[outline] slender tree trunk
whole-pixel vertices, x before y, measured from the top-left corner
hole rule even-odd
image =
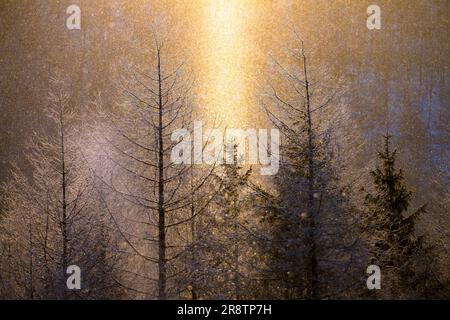
[[[44,241],[43,252],[43,256],[46,272],[44,283],[46,297],[49,298],[49,289],[50,271],[48,263],[48,256],[47,249],[48,243],[49,223],[50,216],[49,207],[49,190],[47,189],[46,210],[46,217],[45,232]]]
[[[191,205],[190,209],[191,217],[190,227],[191,239],[191,269],[193,266],[194,270],[194,276],[195,278],[195,270],[197,262],[196,251],[196,240],[195,217],[195,205],[194,192],[192,192],[191,195]],[[192,296],[192,300],[198,300],[196,284],[194,277],[191,282],[192,290],[191,292]],[[194,190],[193,175],[193,170],[191,167],[190,174],[191,174],[190,178],[191,190]]]
[[[317,299],[317,263],[316,250],[315,231],[316,227],[315,214],[313,211],[314,191],[314,151],[313,132],[311,114],[310,91],[307,69],[307,59],[302,46],[302,52],[304,72],[305,82],[306,104],[307,126],[307,132],[308,146],[307,150],[308,166],[308,197],[307,210],[309,222],[308,231],[309,261],[308,290],[307,294],[309,299]]]
[[[66,271],[68,262],[68,241],[67,208],[67,186],[66,175],[65,152],[64,129],[63,106],[61,106],[60,120],[60,124],[61,150],[61,160],[62,172],[61,176],[62,194],[62,219],[61,223],[62,235],[62,244],[63,248],[61,260],[61,266],[62,270],[61,277],[61,297],[66,300],[65,275]]]
[[[235,299],[237,300],[241,299],[241,295],[240,282],[241,281],[239,271],[239,241],[236,241],[235,247],[234,250],[234,272],[235,292]],[[238,230],[237,222],[236,222],[234,227],[235,231],[236,235]],[[237,216],[236,219],[238,218]]]
[[[158,281],[158,299],[162,300],[166,300],[166,240],[165,219],[164,196],[164,161],[163,156],[164,156],[163,133],[163,110],[162,87],[160,48],[157,51],[157,61],[158,83],[158,103],[159,111],[158,134],[158,174],[159,178],[158,183],[158,213],[159,217],[158,221],[159,241],[159,249],[158,270],[159,274]]]

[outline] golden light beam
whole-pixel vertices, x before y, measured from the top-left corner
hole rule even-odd
[[[249,13],[252,12],[251,2],[238,0],[211,0],[206,2],[204,9],[203,28],[205,32],[205,46],[202,53],[202,70],[204,70],[204,77],[201,82],[203,86],[201,94],[209,115],[216,115],[223,126],[231,127],[241,125],[246,117],[248,105],[246,99],[248,88],[246,76],[247,70],[250,66],[246,64],[246,58],[248,46],[248,38],[246,32],[246,28],[251,19]]]

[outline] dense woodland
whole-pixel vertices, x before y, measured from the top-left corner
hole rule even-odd
[[[211,1],[1,0],[0,5],[0,299],[450,299],[449,133],[448,82],[448,0],[376,1],[381,10],[382,29],[367,30],[367,8],[373,1],[281,0],[226,2],[244,23],[233,37],[241,39],[227,59],[235,64],[232,90],[223,89],[220,110],[211,83],[221,72],[209,62],[226,49],[211,45],[214,32],[205,24],[204,7],[213,6]],[[211,127],[277,128],[281,137],[279,171],[274,175],[261,176],[257,167],[248,165],[237,155],[238,144],[226,149],[233,163],[181,164],[171,161],[172,133],[181,127],[192,131],[194,120],[202,120]],[[82,30],[66,29],[67,7],[75,3],[81,8]],[[381,267],[381,290],[369,290],[366,285],[368,265]],[[81,269],[81,290],[68,290],[66,269],[73,264]],[[219,118],[232,108],[232,122]]]

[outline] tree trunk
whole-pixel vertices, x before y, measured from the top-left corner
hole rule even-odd
[[[61,176],[62,194],[62,219],[61,223],[62,239],[62,244],[63,248],[61,260],[61,266],[62,270],[61,277],[61,295],[62,299],[66,299],[66,289],[65,278],[68,261],[67,252],[68,243],[67,206],[67,189],[65,155],[64,127],[64,123],[63,106],[61,106],[60,121],[61,153],[61,160],[62,172]]]
[[[315,214],[313,211],[314,191],[314,157],[313,132],[311,115],[310,92],[307,69],[307,59],[302,46],[302,52],[304,72],[305,82],[306,104],[308,149],[307,148],[308,170],[308,195],[307,210],[309,222],[307,236],[307,240],[309,248],[309,258],[308,256],[309,267],[307,281],[308,285],[307,290],[307,295],[309,299],[317,299],[317,263],[316,250],[315,231],[316,227]]]
[[[163,134],[163,112],[162,89],[161,64],[160,53],[160,49],[157,49],[158,93],[159,120],[158,125],[158,175],[159,179],[158,182],[158,216],[159,248],[158,271],[158,299],[162,300],[166,299],[166,241],[165,218],[164,197],[164,162],[163,155],[164,157]]]

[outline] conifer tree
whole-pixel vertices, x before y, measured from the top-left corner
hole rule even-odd
[[[272,258],[265,277],[269,280],[267,296],[288,299],[317,299],[340,295],[347,286],[343,281],[330,282],[328,279],[344,278],[342,274],[350,276],[348,269],[356,260],[356,251],[354,247],[357,243],[352,234],[347,193],[347,188],[341,184],[336,165],[333,127],[338,120],[329,117],[329,108],[334,107],[336,115],[340,111],[331,103],[336,91],[328,95],[319,84],[317,78],[326,79],[326,73],[317,71],[301,40],[297,49],[288,49],[288,59],[282,63],[274,60],[274,74],[268,98],[262,102],[269,119],[280,131],[282,138],[280,171],[273,179],[279,195],[278,203],[268,214],[267,229],[272,241],[266,242],[264,251],[271,253]]]
[[[252,181],[252,168],[242,164],[240,156],[237,152],[237,146],[230,143],[226,144],[227,161],[216,168],[213,174],[212,188],[214,189],[211,202],[208,206],[206,214],[199,216],[196,223],[196,285],[198,298],[207,299],[247,299],[259,296],[260,284],[261,258],[258,254],[258,243],[264,237],[257,224],[262,208],[268,205],[267,193]]]
[[[211,298],[233,298],[238,299],[242,297],[242,285],[245,281],[240,277],[242,270],[241,264],[244,253],[248,248],[245,244],[246,237],[240,226],[243,216],[248,208],[248,181],[251,171],[242,167],[238,162],[237,155],[234,149],[233,158],[233,163],[222,164],[213,175],[215,194],[207,212],[211,213],[201,218],[197,227],[205,232],[198,235],[202,240],[197,239],[200,257],[199,270],[204,280],[199,283],[201,296]]]
[[[79,130],[75,129],[76,117],[65,79],[58,76],[52,79],[52,89],[49,94],[49,105],[45,108],[49,135],[35,134],[31,137],[27,150],[26,162],[32,173],[30,177],[24,169],[16,166],[9,181],[0,187],[5,196],[2,200],[4,204],[4,216],[1,222],[0,244],[4,257],[0,271],[4,280],[3,285],[8,288],[8,296],[25,299],[66,299],[111,297],[116,293],[112,270],[117,264],[112,248],[112,235],[107,232],[109,222],[94,194],[93,178],[79,155]],[[67,269],[70,265],[78,265],[82,274],[81,290],[68,290],[66,283]],[[107,295],[104,287],[110,288]]]
[[[388,297],[393,298],[407,297],[417,291],[432,287],[438,290],[441,285],[438,279],[434,275],[432,269],[432,263],[429,258],[431,248],[425,246],[423,236],[417,236],[416,227],[420,216],[425,213],[425,204],[409,214],[408,210],[413,193],[405,187],[403,171],[396,168],[396,160],[397,150],[391,151],[390,146],[391,135],[384,136],[384,149],[378,153],[379,165],[370,172],[374,187],[373,193],[366,192],[365,203],[368,209],[364,220],[369,236],[370,263],[378,265],[381,269]],[[425,286],[421,279],[427,273],[429,278]],[[426,260],[421,262],[419,269],[417,262],[419,257]]]

